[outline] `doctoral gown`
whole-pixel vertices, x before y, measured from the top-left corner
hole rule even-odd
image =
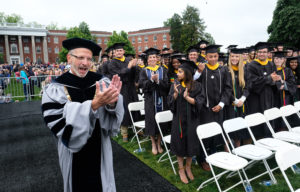
[[[116,191],[115,186],[112,161],[112,152],[110,140],[110,136],[118,133],[123,116],[122,96],[120,95],[115,109],[109,109],[105,106],[93,111],[91,107],[91,102],[95,93],[95,82],[100,80],[105,82],[108,86],[109,81],[106,77],[101,80],[102,76],[91,71],[83,78],[78,77],[68,72],[58,78],[52,83],[45,88],[42,99],[42,110],[45,122],[57,139],[58,148],[59,162],[64,182],[64,192],[103,191]]]

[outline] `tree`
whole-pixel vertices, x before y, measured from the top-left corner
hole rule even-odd
[[[130,54],[136,54],[135,51],[135,50],[128,38],[128,34],[126,32],[122,31],[119,34],[115,31],[114,30],[112,36],[110,36],[110,40],[109,40],[107,45],[108,47],[111,46],[116,43],[125,43],[124,49],[125,51],[125,53]]]
[[[81,38],[82,38],[96,42],[96,37],[91,35],[89,28],[87,23],[83,22],[81,22],[78,27],[74,27],[69,29],[66,36],[67,39],[76,37]],[[63,47],[59,53],[59,57],[61,62],[66,62],[67,60],[66,56],[68,52],[68,50],[64,48]]]
[[[175,50],[179,51],[184,49],[182,44],[181,43],[180,39],[181,39],[182,21],[182,20],[181,16],[176,13],[171,17],[173,18],[168,19],[164,24],[165,27],[170,27],[170,42],[172,43],[172,47],[174,51]]]
[[[186,51],[189,46],[194,45],[200,41],[201,40],[206,40],[211,43],[215,43],[213,38],[210,34],[205,31],[206,28],[205,23],[200,17],[200,13],[198,9],[194,7],[187,5],[186,9],[183,11],[182,16],[176,13],[170,18],[166,21],[164,22],[164,26],[166,26],[170,27],[170,32],[172,47],[175,51],[176,50],[183,52]]]
[[[50,24],[46,26],[47,30],[59,30],[58,24],[53,22],[50,23]]]
[[[23,25],[23,19],[20,15],[14,14],[10,14],[12,15],[6,15],[5,18],[5,22],[8,23],[22,23]]]
[[[300,48],[300,1],[298,0],[278,0],[277,3],[276,7],[273,13],[273,19],[271,24],[269,25],[267,30],[269,34],[269,38],[268,41],[271,42],[283,42],[288,46],[292,46]]]

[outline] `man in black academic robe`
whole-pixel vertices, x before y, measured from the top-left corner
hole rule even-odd
[[[117,74],[120,76],[122,82],[122,86],[121,93],[123,95],[123,99],[125,112],[123,120],[121,126],[121,133],[123,137],[123,141],[126,142],[128,141],[128,128],[131,124],[131,120],[128,109],[128,105],[129,103],[138,101],[138,97],[136,91],[135,82],[137,58],[130,61],[124,56],[125,51],[124,50],[125,43],[115,43],[113,46],[114,58],[111,60],[108,68],[110,76]]]
[[[201,110],[199,116],[199,123],[202,124],[213,122],[218,122],[221,126],[223,123],[223,116],[224,118],[223,109],[224,105],[228,105],[232,94],[232,86],[230,74],[227,67],[220,66],[218,62],[218,49],[221,45],[209,45],[206,49],[206,59],[208,62],[205,67],[198,81],[202,83],[203,90],[205,99],[204,105]],[[210,149],[209,153],[211,154],[215,152],[217,144],[220,144],[220,138],[208,138],[204,143],[205,147]],[[202,148],[200,148],[201,152],[197,159],[201,165],[204,170],[209,170],[209,168],[205,162],[204,154],[203,153]]]
[[[280,81],[280,76],[276,74],[276,68],[274,64],[268,60],[268,43],[260,42],[255,45],[256,53],[258,58],[252,61],[251,63],[247,64],[247,75],[248,75],[247,79],[249,83],[249,95],[247,99],[248,101],[248,114],[252,114],[257,112],[264,113],[264,111],[273,107],[274,107],[274,89],[276,89],[275,81]],[[251,129],[253,132],[255,137],[261,138],[264,137],[271,136],[271,133],[265,125],[257,126]]]

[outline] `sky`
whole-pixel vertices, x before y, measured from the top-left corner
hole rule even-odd
[[[4,12],[6,15],[14,13],[20,15],[23,19],[24,23],[36,22],[46,26],[52,23],[57,23],[58,26],[72,27],[78,26],[80,22],[84,21],[88,24],[91,31],[115,31],[119,32],[123,30],[127,32],[132,31],[163,26],[163,22],[172,17],[174,13],[182,14],[188,4],[189,5],[198,8],[200,12],[200,17],[205,23],[207,27],[205,31],[212,35],[216,43],[223,45],[222,50],[231,44],[236,44],[240,47],[244,47],[252,45],[259,41],[266,41],[268,38],[267,27],[271,24],[274,10],[276,6],[277,0],[180,0],[153,0],[149,1],[141,0],[86,0],[82,1],[76,0],[53,0],[49,1],[43,0],[2,0],[0,10],[0,12]]]

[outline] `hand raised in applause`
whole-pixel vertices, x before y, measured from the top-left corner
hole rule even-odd
[[[100,83],[98,82],[96,82],[96,90],[94,98],[92,101],[92,102],[91,106],[93,110],[97,110],[100,107],[109,104],[114,104],[118,99],[122,85],[122,81],[121,83],[120,78],[118,75],[114,75],[109,86],[107,88],[104,81],[102,81],[102,91],[100,88]]]

